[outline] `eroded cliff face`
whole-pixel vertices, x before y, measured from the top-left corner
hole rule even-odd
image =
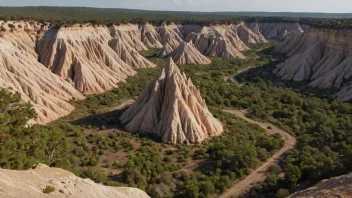
[[[23,197],[32,198],[53,197],[57,198],[62,197],[89,198],[112,198],[110,197],[119,198],[150,198],[146,193],[136,188],[120,187],[110,187],[95,183],[89,179],[83,179],[76,176],[72,173],[62,169],[56,168],[50,168],[47,166],[39,163],[36,168],[24,171],[0,169],[0,197]],[[47,186],[51,186],[55,188],[55,191],[48,194],[42,192]]]
[[[216,119],[213,116],[208,110],[204,100],[201,97],[198,90],[186,76],[180,72],[178,68],[170,58],[169,62],[162,71],[142,92],[134,104],[130,108],[126,110],[120,118],[121,122],[126,124],[126,129],[131,132],[148,133],[156,134],[161,137],[163,142],[178,143],[190,143],[201,142],[204,140],[220,134],[223,130],[222,124]]]
[[[278,52],[287,53],[289,58],[283,63],[279,64],[274,71],[276,74],[286,80],[292,80],[299,81],[308,80],[310,86],[318,88],[342,87],[346,82],[350,81],[352,74],[352,30],[346,30],[314,29],[313,28],[300,36],[294,37],[290,37],[279,46],[276,50]],[[340,99],[347,100],[352,98],[348,90],[344,89],[339,95]]]
[[[159,27],[158,28],[157,30],[161,40],[161,44],[164,45],[168,44],[170,46],[174,49],[180,45],[180,44],[183,40],[183,36],[179,29],[177,25],[166,25],[165,23]]]
[[[184,41],[183,41],[175,50],[171,52],[169,56],[173,58],[174,62],[177,64],[211,64],[211,61],[206,57],[201,54],[195,47],[191,41],[188,43]]]
[[[157,29],[153,26],[147,23],[143,25],[141,25],[140,29],[142,37],[141,35],[142,42],[148,47],[151,48],[162,48],[163,46],[161,43],[161,38],[156,30]]]
[[[158,27],[147,24],[140,25],[128,24],[110,27],[86,24],[78,24],[67,27],[55,28],[50,28],[49,25],[36,22],[0,22],[2,29],[0,33],[2,61],[0,67],[5,68],[1,71],[3,76],[0,86],[4,88],[11,88],[20,92],[23,100],[31,102],[34,106],[38,114],[37,123],[47,123],[70,113],[75,108],[66,101],[73,99],[84,99],[83,95],[103,93],[117,87],[119,82],[124,82],[128,77],[136,74],[134,68],[149,68],[157,66],[140,55],[139,51],[143,51],[149,48],[162,48],[156,56],[165,57],[172,55],[175,61],[180,64],[210,64],[210,60],[203,55],[230,58],[245,58],[241,52],[249,49],[245,43],[258,43],[266,41],[258,31],[259,27],[251,29],[242,24],[236,25],[216,25],[212,26],[164,24]],[[188,45],[183,41],[192,41],[194,45]]]
[[[351,174],[343,175],[338,177],[334,177],[329,179],[324,180],[320,182],[314,186],[305,190],[292,194],[289,198],[330,198],[335,197],[344,198],[348,198],[352,196],[352,174],[350,173]]]
[[[240,52],[249,49],[241,40],[236,32],[225,26],[216,25],[216,26],[203,27],[202,31],[199,33],[192,32],[187,36],[186,41],[192,41],[196,48],[203,54],[209,56],[214,56],[226,58],[239,58],[243,59],[246,57]]]
[[[310,26],[303,25],[301,26],[300,24],[296,23],[250,23],[249,26],[252,30],[253,29],[257,26],[258,26],[261,33],[266,39],[285,39],[288,34],[297,33],[303,33],[303,32],[308,30]]]
[[[266,43],[268,42],[262,34],[260,33],[258,25],[254,25],[251,30],[249,27],[248,27],[243,23],[242,23],[238,25],[233,25],[229,27],[232,31],[236,31],[240,39],[244,42],[249,44]]]
[[[117,83],[124,81],[127,77],[136,74],[132,67],[123,62],[118,55],[108,44],[111,38],[108,29],[104,27],[96,27],[90,26],[88,27],[75,27],[55,29],[48,30],[37,42],[37,49],[40,62],[53,72],[74,85],[76,89],[86,94],[91,94],[102,93],[117,87]]]
[[[0,42],[0,87],[5,88],[9,88],[20,93],[22,98],[26,102],[30,102],[34,107],[38,115],[36,119],[38,123],[44,124],[54,120],[60,117],[68,115],[75,108],[66,101],[73,99],[84,99],[84,96],[72,86],[72,85],[53,73],[37,61],[37,55],[35,51],[36,27],[22,25],[23,28],[19,28],[12,32],[7,31],[1,33]],[[26,27],[26,31],[22,29]]]
[[[166,43],[156,54],[157,57],[167,57],[173,50],[173,49],[170,45]]]

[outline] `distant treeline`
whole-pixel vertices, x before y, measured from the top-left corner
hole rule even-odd
[[[142,23],[149,22],[155,25],[159,25],[163,22],[181,24],[194,24],[201,25],[238,23],[243,20],[247,22],[287,22],[292,23],[297,22],[319,28],[352,29],[352,13],[340,14],[314,13],[292,13],[252,12],[191,12],[169,11],[153,11],[135,10],[111,8],[64,7],[0,7],[0,20],[30,20],[45,21],[56,24],[90,23],[95,24],[105,24]]]

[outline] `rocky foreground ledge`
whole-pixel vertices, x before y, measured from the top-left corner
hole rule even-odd
[[[348,174],[337,177],[334,177],[329,179],[323,180],[314,186],[305,190],[292,194],[289,198],[330,198],[334,197],[343,198],[347,198],[352,197],[352,173]]]
[[[43,164],[38,164],[36,168],[24,171],[0,169],[0,197],[23,197],[30,198],[53,197],[98,198],[151,198],[144,192],[136,188],[120,187],[110,187],[95,183],[89,179],[84,179],[76,176],[72,173],[62,169],[56,168],[51,168]],[[47,186],[54,187],[53,192],[48,193],[44,193]]]

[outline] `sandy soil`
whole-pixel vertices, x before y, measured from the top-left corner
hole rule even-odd
[[[273,165],[277,165],[283,156],[285,152],[293,148],[296,143],[296,139],[292,136],[272,124],[268,123],[264,123],[252,120],[246,117],[248,111],[244,110],[222,110],[225,112],[233,114],[245,120],[250,123],[256,124],[266,130],[269,135],[277,133],[281,135],[285,142],[284,147],[278,151],[270,158],[263,164],[255,170],[249,175],[244,179],[240,181],[235,183],[230,189],[220,196],[220,198],[226,198],[231,196],[236,197],[238,196],[250,188],[252,184],[265,181],[266,177],[265,173],[269,167]],[[268,129],[269,125],[272,129]]]

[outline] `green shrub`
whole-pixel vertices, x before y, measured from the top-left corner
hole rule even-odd
[[[46,186],[46,187],[47,188],[43,189],[43,193],[47,193],[48,194],[55,191],[55,188],[52,186],[48,186],[50,185]]]

